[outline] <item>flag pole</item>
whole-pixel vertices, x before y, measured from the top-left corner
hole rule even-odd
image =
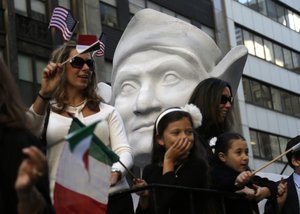
[[[133,172],[130,171],[122,162],[123,161],[118,160],[118,161],[125,169],[134,179],[138,179],[137,178],[133,173]]]
[[[99,43],[99,40],[98,40],[92,44],[82,51],[73,56],[69,58],[60,64],[63,65],[71,60],[76,57],[83,53],[87,50],[93,46],[97,43]]]
[[[273,163],[277,160],[285,155],[295,149],[295,146],[292,147],[276,157],[272,160],[267,163],[253,172],[252,173],[253,175],[265,168]]]

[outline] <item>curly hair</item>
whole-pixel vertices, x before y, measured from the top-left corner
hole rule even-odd
[[[94,71],[94,69],[91,77],[91,81],[83,93],[84,97],[87,98],[87,104],[86,104],[91,110],[95,110],[95,111],[99,109],[99,103],[100,103],[102,99],[97,95],[96,90],[96,75]],[[66,85],[67,87],[66,80],[66,66],[64,65],[62,69],[63,69],[61,73],[61,81],[57,89],[54,94],[54,97],[57,103],[57,104],[61,109],[61,111],[64,111],[68,103],[67,104],[68,98],[68,96],[66,92]],[[53,51],[51,57],[51,61],[57,63],[61,63],[67,60],[70,56],[70,52],[75,49],[76,49],[76,44],[74,41],[70,41],[59,47]]]

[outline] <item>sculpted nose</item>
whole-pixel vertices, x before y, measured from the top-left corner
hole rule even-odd
[[[146,87],[142,87],[137,97],[136,102],[134,109],[134,113],[137,114],[145,114],[150,113],[155,111],[160,112],[161,108],[161,103],[157,98],[154,88]]]

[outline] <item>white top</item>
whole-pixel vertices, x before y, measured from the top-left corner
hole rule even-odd
[[[96,136],[100,138],[102,142],[113,150],[120,158],[120,160],[126,167],[131,168],[133,164],[133,158],[131,148],[128,143],[122,119],[114,107],[100,102],[100,110],[98,113],[85,117],[80,117],[80,120],[83,124],[88,125],[94,122],[101,120],[97,125],[94,132]],[[69,130],[73,118],[66,117],[51,111],[50,113],[47,131],[47,142],[48,146],[65,137]],[[47,152],[48,163],[49,167],[50,184],[51,198],[53,195],[54,185],[60,156],[66,141],[49,148]],[[37,136],[41,135],[41,131],[43,126],[44,116],[38,115],[31,106],[28,113],[28,118],[31,124],[31,128],[35,128],[35,133]],[[130,187],[129,186],[124,176],[123,177],[115,186],[110,188],[110,193]],[[120,163],[115,163],[112,167],[121,171],[123,176],[125,172],[124,166],[123,168]]]

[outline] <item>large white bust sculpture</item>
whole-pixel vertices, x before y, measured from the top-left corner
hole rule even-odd
[[[194,88],[200,81],[209,77],[218,77],[227,81],[232,85],[233,91],[236,91],[247,56],[247,49],[243,46],[239,46],[234,48],[224,57],[214,41],[204,32],[192,25],[183,21],[165,14],[149,9],[144,9],[135,14],[125,30],[117,46],[113,60],[112,85],[112,102],[123,118],[128,138],[134,152],[136,166],[143,167],[150,162],[152,146],[152,141],[153,125],[159,113],[166,108],[174,106],[183,106],[188,100]]]

